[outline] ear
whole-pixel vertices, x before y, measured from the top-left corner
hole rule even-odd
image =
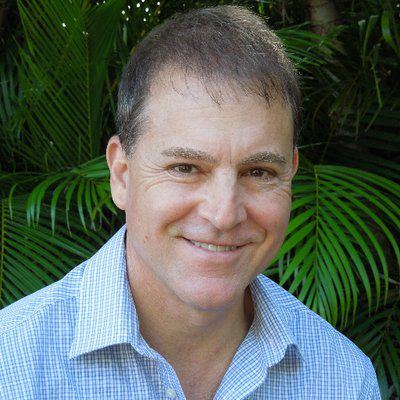
[[[299,164],[299,154],[298,149],[299,148],[295,147],[293,152],[292,169],[292,179],[297,172]]]
[[[125,210],[127,200],[128,188],[128,161],[119,139],[118,136],[114,136],[109,139],[106,151],[106,156],[108,165],[110,172],[110,182],[112,198],[116,206],[122,210]]]

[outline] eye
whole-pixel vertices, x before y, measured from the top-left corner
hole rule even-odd
[[[197,172],[197,168],[193,165],[189,164],[178,164],[180,165],[176,165],[172,166],[170,170],[173,174],[178,175],[192,175]]]
[[[259,168],[251,168],[247,173],[248,176],[256,178],[267,181],[272,180],[275,175],[273,171],[267,169]]]

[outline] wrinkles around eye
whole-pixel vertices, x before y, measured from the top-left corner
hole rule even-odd
[[[183,176],[188,175],[192,175],[197,172],[198,172],[198,169],[194,166],[190,164],[178,164],[180,165],[175,165],[170,168],[170,172],[175,175]]]
[[[277,174],[273,171],[261,168],[253,168],[249,170],[244,174],[244,175],[249,177],[266,181],[269,181],[275,178]]]

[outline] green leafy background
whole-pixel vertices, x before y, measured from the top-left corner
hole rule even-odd
[[[354,341],[374,362],[383,399],[398,398],[400,394],[400,206],[400,158],[399,3],[395,1],[335,1],[339,18],[335,26],[325,35],[313,33],[306,1],[257,1],[240,2],[267,18],[283,41],[291,58],[300,71],[304,105],[304,126],[300,145],[301,163],[298,175],[294,178],[292,216],[285,243],[273,263],[265,272]],[[108,170],[103,154],[107,138],[114,133],[116,91],[123,66],[139,42],[151,28],[176,11],[212,4],[233,3],[228,1],[146,1],[131,2],[123,0],[86,1],[17,0],[15,9],[8,10],[9,22],[3,34],[0,62],[0,275],[0,308],[59,279],[73,267],[96,251],[123,222],[123,217],[111,201]]]

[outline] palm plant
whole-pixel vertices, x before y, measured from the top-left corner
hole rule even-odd
[[[373,359],[377,371],[383,399],[400,393],[400,295],[399,182],[400,140],[398,134],[400,97],[396,77],[399,67],[400,43],[394,1],[382,3],[368,0],[356,7],[343,1],[341,12],[342,24],[324,36],[310,32],[301,2],[273,1],[248,4],[279,27],[278,32],[302,75],[305,115],[303,140],[300,146],[302,164],[293,185],[292,218],[285,243],[275,261],[265,272],[351,338]],[[190,7],[190,2],[149,1],[127,4],[122,0],[53,2],[49,0],[18,0],[18,15],[22,25],[9,34],[0,63],[0,119],[2,140],[0,174],[1,205],[0,214],[0,306],[4,306],[58,279],[79,262],[92,254],[123,222],[123,216],[117,212],[111,201],[107,166],[102,155],[107,138],[113,131],[115,92],[122,68],[136,45],[150,28],[174,11]],[[206,2],[192,2],[196,6]]]

